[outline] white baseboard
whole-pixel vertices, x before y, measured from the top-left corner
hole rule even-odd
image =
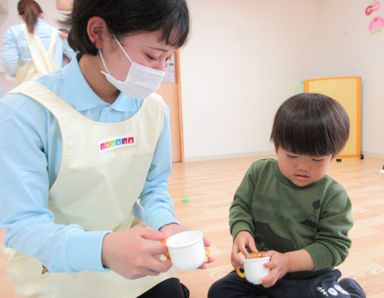
[[[235,154],[219,155],[215,155],[205,156],[185,157],[185,162],[190,162],[205,161],[223,159],[240,158],[245,157],[249,157],[256,156],[254,157],[266,156],[270,156],[268,157],[275,155],[275,151],[260,151],[258,152],[248,152]]]
[[[185,162],[192,162],[205,161],[223,159],[250,157],[254,156],[256,157],[265,156],[269,157],[271,156],[275,156],[275,152],[273,151],[260,151],[256,152],[249,152],[233,154],[221,155],[198,156],[195,156],[185,157]],[[364,151],[363,153],[365,157],[377,158],[384,159],[384,153],[372,152],[368,151]]]
[[[363,151],[364,156],[366,157],[377,158],[384,159],[384,153],[377,152]]]

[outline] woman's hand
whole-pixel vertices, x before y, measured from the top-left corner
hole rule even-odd
[[[134,279],[150,275],[157,275],[168,270],[172,265],[169,259],[160,260],[159,256],[167,252],[167,248],[164,243],[159,242],[165,237],[162,233],[148,228],[141,228],[137,227],[126,230],[107,234],[103,239],[102,256],[102,261],[104,266],[114,271],[120,275],[128,279]]]
[[[163,226],[163,227],[160,228],[160,232],[164,235],[164,238],[168,238],[175,234],[176,234],[189,230],[188,228],[178,224],[174,223]]]
[[[163,226],[160,230],[165,237],[166,238],[168,238],[173,235],[178,233],[190,230],[190,229],[181,225],[175,224],[168,224],[170,225]],[[214,262],[214,258],[208,255],[207,257],[207,261],[205,262],[198,268],[203,269],[208,268],[207,263]],[[203,238],[204,246],[207,247],[209,247],[210,245],[209,241],[204,236]],[[207,248],[206,251],[208,250],[209,253],[209,249]]]
[[[249,258],[249,254],[247,250],[247,246],[251,251],[252,252],[257,252],[257,249],[252,235],[247,231],[240,231],[236,236],[233,243],[231,255],[231,261],[232,265],[235,269],[239,266],[243,266],[243,261],[241,257],[240,258],[239,253],[242,253],[245,258]]]

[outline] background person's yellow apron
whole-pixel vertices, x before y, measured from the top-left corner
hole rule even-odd
[[[59,224],[79,224],[86,230],[121,230],[134,226],[138,220],[133,215],[135,204],[142,190],[153,156],[156,144],[163,127],[164,112],[162,98],[154,93],[145,99],[142,106],[136,114],[127,120],[116,123],[103,123],[90,120],[68,105],[49,90],[37,82],[29,81],[10,91],[27,95],[39,102],[51,111],[58,121],[62,137],[62,155],[60,171],[54,184],[50,190],[48,208],[55,214],[55,222]],[[155,277],[150,276],[134,280],[125,279],[112,271],[105,273],[98,272],[62,273],[49,273],[42,275],[42,264],[36,259],[24,256],[12,249],[6,248],[6,254],[8,261],[7,272],[16,291],[27,297],[99,298],[128,297],[136,297],[167,278],[175,277],[173,270]]]
[[[24,65],[19,65],[16,70],[15,83],[16,86],[24,82],[41,76],[49,73],[53,71],[58,69],[58,67],[53,60],[53,55],[58,33],[56,30],[52,30],[51,42],[47,52],[42,43],[37,35],[33,33],[28,32],[26,25],[22,23],[21,27],[22,26],[28,45],[32,60]]]

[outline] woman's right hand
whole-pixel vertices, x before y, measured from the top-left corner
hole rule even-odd
[[[233,242],[232,250],[231,255],[231,261],[232,265],[235,269],[239,266],[243,266],[243,261],[241,257],[240,258],[239,253],[242,253],[245,258],[249,258],[249,254],[247,250],[247,246],[251,251],[252,252],[257,252],[257,249],[254,240],[253,236],[247,231],[240,231],[236,236]]]
[[[105,236],[103,240],[102,255],[102,261],[104,266],[114,271],[120,275],[128,279],[134,279],[150,275],[157,275],[168,270],[171,266],[170,260],[160,260],[158,256],[165,254],[168,250],[165,244],[160,242],[164,237],[162,233],[148,228],[141,228],[137,227],[126,230],[110,233]]]

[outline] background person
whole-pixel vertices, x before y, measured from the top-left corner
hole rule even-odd
[[[10,27],[7,31],[3,38],[3,47],[1,59],[5,72],[10,76],[15,78],[15,86],[27,80],[33,79],[62,67],[64,57],[70,60],[75,56],[75,52],[70,48],[67,41],[61,33],[55,28],[47,24],[43,19],[43,11],[39,4],[33,0],[19,0],[17,7],[19,15],[24,22]]]

